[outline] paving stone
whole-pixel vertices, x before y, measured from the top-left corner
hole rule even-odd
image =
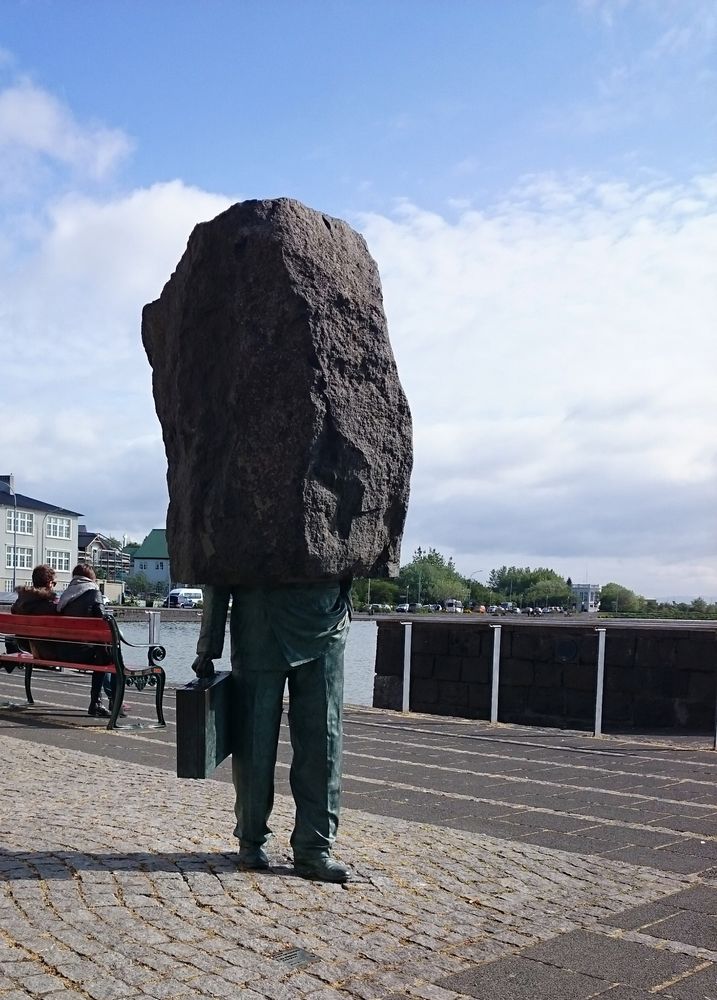
[[[618,984],[597,995],[595,1000],[655,1000],[656,996],[666,998],[669,994],[654,994],[643,990],[639,990],[620,984]],[[697,998],[692,999],[697,1000]]]
[[[668,987],[665,994],[674,1000],[714,1000],[717,995],[717,965],[711,963],[705,968],[697,971],[693,974],[683,978]]]
[[[618,913],[604,918],[601,923],[610,926],[628,930],[642,929],[668,917],[677,911],[677,906],[672,903],[674,895],[665,900],[632,908],[622,913]],[[652,933],[647,929],[644,933]]]
[[[647,848],[629,846],[624,848],[604,850],[602,855],[616,861],[622,861],[632,865],[640,865],[666,872],[686,874],[693,874],[703,871],[710,862],[706,859],[702,859],[691,855],[674,853],[663,850],[651,850]]]
[[[717,889],[706,886],[693,886],[683,891],[673,895],[663,902],[673,903],[679,908],[707,914],[717,915]]]
[[[535,1000],[536,996],[549,997],[553,1000],[583,1000],[594,995],[609,984],[588,975],[521,957],[506,959],[482,965],[439,981],[440,986],[480,1000]]]
[[[556,814],[530,809],[532,810],[515,810],[505,816],[510,822],[522,827],[531,827],[536,830],[552,830],[557,832],[574,833],[586,829],[594,829],[589,821],[578,819],[573,816]]]
[[[526,950],[522,956],[589,975],[595,975],[599,969],[609,970],[610,978],[615,982],[650,989],[696,967],[698,963],[696,959],[635,943],[585,931],[579,930]]]
[[[72,989],[64,988],[51,994],[47,994],[42,1000],[86,1000],[86,996],[83,995]]]
[[[28,977],[24,977],[20,980],[23,987],[28,990],[34,995],[41,996],[61,989],[64,986],[63,981],[54,976],[43,973],[43,974]]]
[[[691,911],[681,911],[654,925],[643,932],[653,937],[678,942],[717,952],[717,917]]]
[[[704,840],[693,838],[675,840],[664,844],[660,850],[675,854],[683,854],[705,859],[708,859],[713,862],[717,857],[717,842]]]

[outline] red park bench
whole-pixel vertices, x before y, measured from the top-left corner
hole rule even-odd
[[[111,716],[107,725],[108,729],[129,729],[146,728],[133,724],[117,724],[127,685],[143,690],[146,686],[155,687],[155,701],[158,722],[149,724],[148,728],[165,728],[162,703],[166,677],[161,663],[167,652],[159,645],[130,643],[122,634],[114,618],[110,615],[96,618],[75,618],[63,615],[39,616],[0,613],[0,664],[24,667],[26,696],[28,704],[34,704],[31,689],[33,667],[89,671],[98,670],[116,673],[117,685]],[[101,665],[73,662],[63,653],[62,659],[42,659],[29,652],[4,652],[4,638],[27,645],[32,641],[61,642],[66,651],[66,643],[79,646],[105,646],[111,663]],[[147,651],[147,665],[134,667],[125,665],[122,653],[123,645]]]

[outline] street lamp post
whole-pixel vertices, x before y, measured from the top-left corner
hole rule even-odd
[[[470,574],[468,578],[469,582],[468,592],[468,600],[470,601],[472,599],[472,595],[471,580],[479,583],[481,581],[475,580],[476,574],[484,570],[480,568],[474,571]]]
[[[14,538],[13,545],[13,592],[16,588],[17,549],[17,496],[13,485],[11,488],[12,490],[14,504],[13,527],[13,534]]]

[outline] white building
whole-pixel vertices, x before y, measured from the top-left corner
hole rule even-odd
[[[86,525],[81,523],[78,527],[78,563],[82,563],[92,566],[98,576],[110,581],[120,581],[130,574],[131,567],[131,554],[115,547],[108,537],[98,532],[87,531]]]
[[[571,586],[572,596],[572,603],[578,611],[593,613],[599,611],[600,597],[600,586],[595,584],[579,583]]]
[[[59,592],[63,590],[71,578],[71,572],[77,562],[78,546],[78,520],[80,513],[15,492],[14,475],[0,476],[0,556],[2,560],[0,576],[0,591],[12,591],[18,586],[30,585],[33,566],[46,563],[55,570]]]

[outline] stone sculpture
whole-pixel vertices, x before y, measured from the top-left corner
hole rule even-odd
[[[195,227],[182,260],[158,300],[143,309],[142,337],[153,371],[154,395],[168,458],[169,507],[167,533],[173,579],[205,583],[204,610],[194,669],[199,676],[212,676],[214,660],[221,656],[230,597],[232,671],[235,684],[237,732],[233,761],[240,868],[260,870],[270,866],[265,854],[284,687],[289,686],[289,724],[294,754],[290,777],[297,812],[291,843],[298,875],[341,883],[350,876],[346,867],[330,856],[339,818],[341,771],[343,652],[350,619],[350,586],[353,575],[392,575],[397,571],[412,461],[410,412],[398,378],[388,337],[377,269],[361,236],[344,223],[288,199],[238,203],[212,221]]]
[[[289,199],[241,202],[193,231],[186,251],[158,300],[143,310],[142,337],[153,371],[153,390],[168,459],[169,504],[167,530],[174,579],[230,584],[394,574],[398,568],[398,548],[406,512],[411,464],[411,419],[389,342],[377,268],[362,237],[344,223]]]

